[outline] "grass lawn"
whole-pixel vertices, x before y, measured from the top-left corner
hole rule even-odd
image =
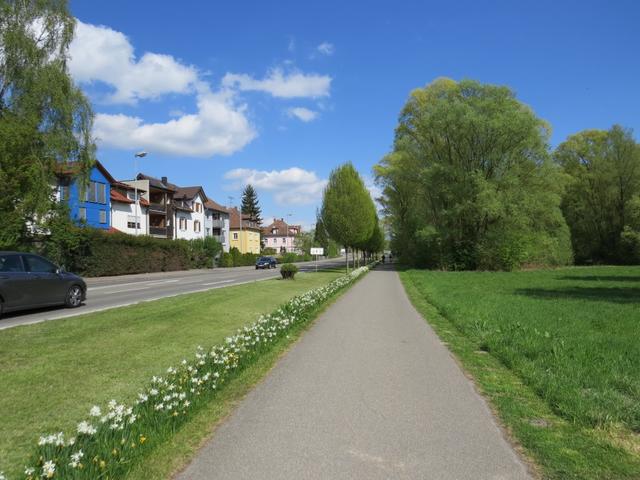
[[[122,401],[131,401],[153,374],[162,374],[168,366],[176,365],[182,358],[192,358],[198,345],[209,347],[220,342],[239,327],[256,320],[260,314],[268,313],[293,296],[323,285],[341,275],[333,271],[298,275],[295,281],[272,280],[170,298],[86,315],[0,331],[0,410],[2,417],[0,424],[0,468],[13,478],[20,474],[40,434],[62,431],[72,432],[78,420],[84,419],[91,405],[103,404],[112,398]],[[268,362],[248,369],[222,399],[232,401],[243,393],[269,366]],[[200,431],[210,425],[205,417],[201,417]],[[221,416],[229,409],[218,405],[217,412]],[[274,361],[278,352],[277,348],[272,355]]]
[[[504,423],[529,456],[539,465],[543,478],[610,479],[640,478],[640,267],[576,267],[556,270],[507,273],[472,272],[439,272],[412,270],[401,272],[401,278],[412,301],[459,359],[491,402]]]

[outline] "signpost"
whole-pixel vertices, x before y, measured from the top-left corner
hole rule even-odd
[[[324,255],[324,249],[321,247],[312,247],[310,250],[311,255],[315,255],[315,262],[316,272],[317,274],[318,267],[317,263],[318,259],[318,255]]]

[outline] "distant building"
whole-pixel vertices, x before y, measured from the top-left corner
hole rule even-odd
[[[98,160],[89,172],[89,184],[83,189],[78,181],[79,166],[75,164],[66,164],[59,167],[56,172],[57,182],[56,199],[61,202],[66,202],[69,207],[71,219],[80,224],[100,229],[108,230],[111,225],[111,216],[110,185],[116,181]]]
[[[230,248],[230,217],[228,209],[220,205],[211,199],[208,199],[205,203],[205,235],[207,236],[211,235],[222,244],[223,250],[225,252],[229,252]]]
[[[300,225],[289,225],[282,219],[274,219],[270,225],[262,228],[262,235],[264,239],[264,244],[265,248],[273,248],[279,253],[293,252],[300,253],[299,250],[295,246],[295,238],[302,230]]]
[[[173,204],[175,213],[175,239],[201,239],[208,235],[205,229],[205,203],[208,199],[202,187],[200,186],[192,186],[190,187],[177,187],[174,196]]]
[[[261,230],[258,224],[250,219],[248,215],[242,215],[242,225],[240,222],[241,213],[235,207],[229,210],[230,220],[230,248],[236,248],[242,253],[252,253],[259,254],[261,250],[260,239]]]
[[[119,182],[111,183],[111,191],[110,195],[111,205],[111,227],[122,232],[133,235],[148,235],[148,212],[149,202],[141,196],[146,192],[140,188],[137,190],[138,202],[136,206],[136,191],[134,187],[125,183]]]
[[[137,186],[137,188],[143,191],[142,198],[149,203],[147,210],[148,214],[148,225],[147,230],[149,235],[154,237],[171,239],[174,238],[174,229],[173,222],[174,218],[173,197],[178,187],[168,182],[167,177],[163,177],[159,179],[140,173],[139,173],[135,180],[121,182],[133,187]]]

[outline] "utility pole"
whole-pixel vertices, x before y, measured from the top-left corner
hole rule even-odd
[[[137,185],[137,169],[138,171],[137,163],[137,159],[145,157],[148,153],[144,151],[142,151],[134,154],[134,196],[135,204],[134,208],[135,210],[134,214],[135,228],[135,235],[138,236],[138,232],[139,218],[138,214],[139,210],[139,203]]]

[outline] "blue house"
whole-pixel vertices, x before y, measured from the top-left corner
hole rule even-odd
[[[108,230],[111,224],[110,213],[111,207],[110,202],[111,184],[116,182],[100,162],[96,161],[95,166],[91,169],[89,178],[90,182],[81,198],[80,194],[81,188],[77,179],[77,171],[73,165],[67,165],[58,171],[58,201],[66,201],[69,207],[71,218],[79,223],[96,228]]]

